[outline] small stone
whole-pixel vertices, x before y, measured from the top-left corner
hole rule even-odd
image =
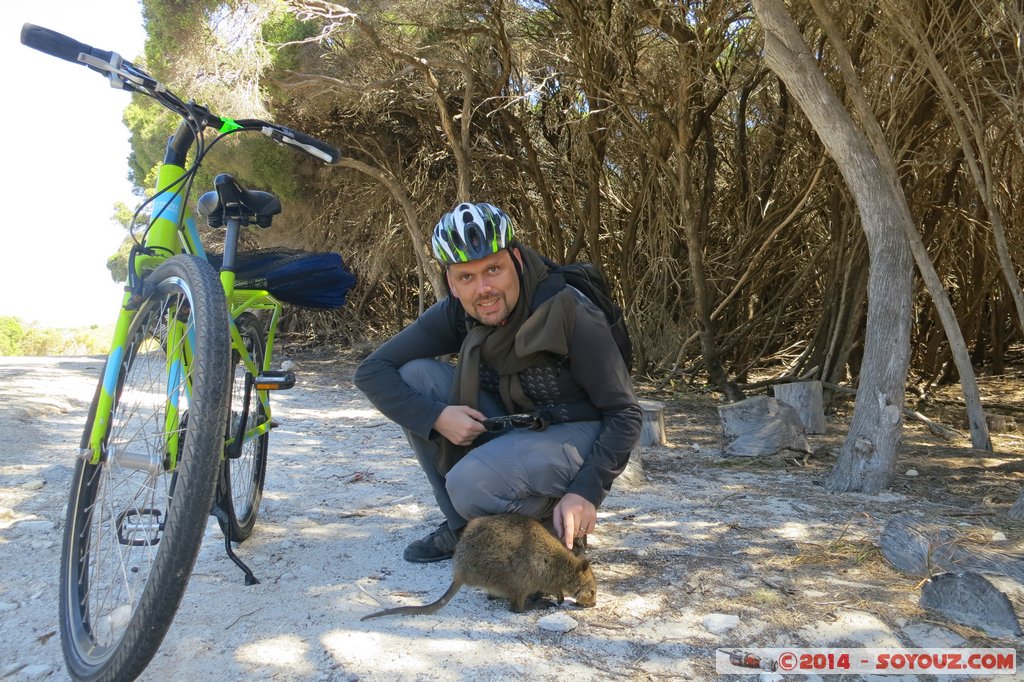
[[[0,602],[0,612],[8,612],[16,610],[18,608],[18,604],[11,602]]]
[[[759,676],[759,682],[781,682],[785,679],[784,676],[778,673],[766,672],[762,672]]]
[[[912,469],[908,469],[905,473],[905,476],[910,477],[916,477],[920,474],[919,473],[916,469],[910,468]]]
[[[29,490],[38,490],[42,489],[45,485],[45,480],[41,479],[33,479],[24,483],[20,486],[22,489]]]
[[[691,448],[695,451],[699,452],[701,450],[701,446],[697,443],[692,443]]]
[[[992,534],[991,541],[994,542],[1003,542],[1007,541],[1007,537],[1002,531],[997,531]]]
[[[286,371],[292,370],[295,366],[295,362],[289,360],[282,361],[280,366],[281,370]]]
[[[713,634],[723,634],[735,628],[739,625],[739,617],[735,615],[725,614],[719,614],[715,613],[704,617],[702,624],[704,628]]]
[[[567,632],[573,630],[578,626],[578,622],[567,614],[563,612],[552,614],[543,617],[538,620],[539,627],[545,630],[555,632]]]

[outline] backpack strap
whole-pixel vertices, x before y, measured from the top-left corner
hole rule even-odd
[[[539,284],[530,303],[532,311],[559,292],[567,286],[567,282],[564,276],[557,270],[558,265],[546,256],[540,255],[548,270],[548,276],[543,280]]]

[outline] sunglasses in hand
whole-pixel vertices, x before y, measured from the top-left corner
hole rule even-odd
[[[548,424],[547,420],[535,414],[522,413],[486,418],[482,423],[488,432],[500,432],[511,428],[537,430],[537,431],[544,430]]]

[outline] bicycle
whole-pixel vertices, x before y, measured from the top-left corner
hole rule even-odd
[[[272,286],[247,286],[238,252],[239,231],[250,224],[268,228],[282,205],[272,194],[242,188],[231,175],[217,175],[214,191],[203,194],[197,205],[212,227],[225,227],[225,243],[218,274],[211,265],[188,205],[195,175],[211,147],[228,135],[255,130],[328,163],[337,163],[339,150],[308,135],[266,121],[223,118],[192,101],[186,102],[116,52],[100,50],[48,29],[26,23],[21,32],[21,43],[61,59],[83,64],[107,77],[113,87],[150,97],[180,117],[158,173],[155,195],[141,206],[135,217],[149,204],[150,216],[129,255],[128,278],[111,345],[88,415],[72,481],[61,553],[59,606],[62,649],[71,677],[83,680],[131,680],[143,671],[161,644],[185,590],[201,545],[208,515],[214,514],[223,532],[227,554],[246,573],[246,585],[259,582],[231,548],[251,535],[259,511],[267,464],[268,438],[273,422],[269,393],[294,386],[295,374],[270,368],[284,295]],[[354,281],[337,254],[308,254],[329,258],[324,295],[332,307],[340,306]],[[303,254],[284,253],[287,267],[272,263],[268,272],[303,272]],[[248,279],[261,285],[267,266]],[[205,130],[213,128],[217,135],[207,143]],[[271,318],[265,331],[260,316]]]

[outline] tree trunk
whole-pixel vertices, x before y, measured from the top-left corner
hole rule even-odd
[[[680,215],[685,236],[690,269],[690,277],[703,359],[710,381],[732,402],[742,401],[746,397],[735,382],[728,375],[722,364],[716,337],[716,326],[711,317],[711,305],[704,260],[702,235],[697,210],[693,203],[693,161],[692,148],[700,132],[694,124],[694,116],[680,116],[677,125],[677,187]],[[690,91],[695,81],[690,65],[692,45],[680,45],[681,67],[679,90],[679,101],[684,104],[691,101]]]
[[[1024,331],[1024,297],[1010,253],[1001,211],[995,196],[999,182],[994,173],[986,144],[988,130],[981,105],[969,103],[954,83],[941,63],[924,33],[924,29],[912,14],[902,11],[891,3],[886,2],[881,4],[909,42],[922,58],[936,87],[960,140],[964,159],[989,218],[999,264],[1014,303],[1017,323]]]
[[[973,448],[991,450],[991,444],[973,368],[962,334],[944,285],[937,273],[915,224],[901,186],[895,161],[879,124],[863,92],[863,88],[855,72],[852,59],[822,0],[811,0],[811,4],[837,54],[838,63],[855,108],[863,125],[886,183],[891,186],[894,200],[889,209],[896,214],[895,221],[907,237],[912,254],[945,329],[953,358],[959,372],[967,410]]]
[[[861,380],[850,429],[827,485],[833,490],[875,493],[887,487],[893,477],[902,427],[902,408],[910,354],[909,344],[912,303],[912,258],[904,226],[899,221],[909,218],[909,210],[893,211],[894,206],[907,204],[897,181],[877,156],[864,134],[858,129],[823,76],[781,0],[753,0],[754,11],[765,30],[765,58],[769,67],[782,79],[811,122],[841,172],[858,207],[869,250],[868,312]]]
[[[838,383],[846,378],[847,366],[856,343],[859,339],[860,324],[864,314],[864,303],[869,270],[868,264],[864,261],[863,242],[859,242],[841,252],[851,256],[850,263],[841,274],[841,288],[834,323],[833,335],[829,338],[824,358],[821,363],[819,375],[823,380]]]

